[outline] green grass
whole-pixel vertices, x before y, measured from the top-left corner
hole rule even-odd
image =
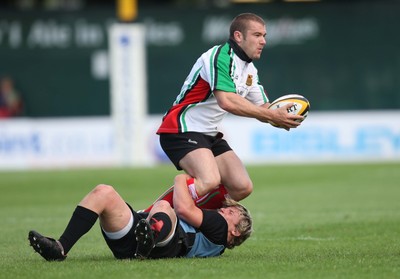
[[[139,261],[119,261],[114,259],[101,236],[98,224],[71,250],[65,262],[46,262],[28,246],[27,231],[34,228],[44,234],[57,237],[62,233],[77,203],[95,186],[100,183],[112,184],[137,210],[151,203],[164,189],[170,186],[177,172],[170,166],[139,169],[66,170],[50,171],[0,172],[0,218],[1,222],[0,253],[0,278],[190,278],[194,279],[231,278],[400,278],[400,163],[378,164],[259,166],[249,166],[248,170],[255,184],[254,194],[242,202],[251,210],[255,222],[253,235],[243,246],[227,251],[222,257],[205,259],[174,259]]]

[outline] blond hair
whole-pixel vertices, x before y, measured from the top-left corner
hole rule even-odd
[[[241,245],[251,234],[253,230],[252,225],[252,218],[249,211],[243,205],[232,199],[228,198],[224,201],[223,206],[223,208],[230,207],[236,207],[239,211],[241,217],[239,223],[236,227],[240,234],[239,236],[234,236],[232,241],[226,245],[228,249],[232,249],[237,246]]]

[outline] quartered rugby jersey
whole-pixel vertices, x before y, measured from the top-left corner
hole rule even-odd
[[[156,133],[169,133],[199,132],[211,135],[217,134],[219,124],[228,112],[220,108],[213,93],[214,90],[219,90],[234,93],[239,95],[256,105],[261,105],[269,101],[259,80],[257,70],[252,61],[234,41],[230,40],[222,45],[218,45],[213,47],[201,55],[192,68],[182,87],[180,94],[177,97],[173,105],[166,113],[163,118],[163,122]]]
[[[194,234],[194,241],[192,245],[185,256],[189,258],[198,257],[212,257],[221,255],[225,250],[227,243],[228,225],[224,217],[215,210],[203,210],[203,220],[201,225],[199,229],[197,229],[180,219],[179,224],[186,234]]]

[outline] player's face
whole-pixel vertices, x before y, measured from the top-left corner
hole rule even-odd
[[[238,44],[243,50],[249,58],[254,59],[260,59],[261,55],[263,49],[266,44],[266,40],[265,38],[266,34],[266,30],[265,25],[251,20],[248,24],[248,28],[245,34],[242,33],[241,40]]]
[[[239,223],[241,219],[241,215],[239,209],[235,208],[237,207],[232,207],[222,208],[219,211],[221,215],[225,218],[228,224],[228,232],[230,232],[235,231],[237,226]]]

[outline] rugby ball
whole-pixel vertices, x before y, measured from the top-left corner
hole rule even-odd
[[[298,94],[289,94],[281,97],[275,100],[270,104],[269,109],[276,109],[286,105],[290,103],[293,103],[293,105],[287,109],[289,114],[305,116],[303,120],[297,120],[298,122],[302,122],[307,116],[309,111],[310,105],[309,101],[303,96]],[[276,127],[277,127],[277,125],[271,122],[270,123],[270,124]]]

